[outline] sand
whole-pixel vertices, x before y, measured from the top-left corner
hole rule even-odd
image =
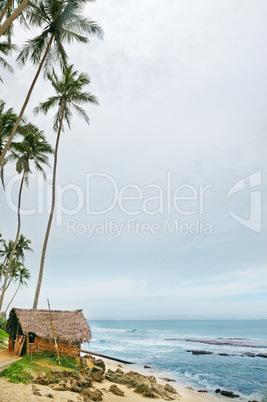
[[[4,378],[0,378],[0,402],[21,402],[42,401],[47,400],[67,402],[70,401],[84,401],[80,394],[68,391],[55,391],[47,386],[35,385],[33,384],[25,385],[21,383],[17,384],[13,384]],[[95,383],[93,387],[100,389],[103,393],[103,400],[106,402],[118,402],[122,401],[133,402],[144,402],[150,399],[134,393],[133,389],[128,389],[125,385],[117,384],[120,389],[125,392],[125,397],[117,396],[108,391],[112,383],[105,380],[100,383]],[[177,389],[178,394],[177,401],[188,402],[199,402],[224,400],[225,398],[205,393],[201,393],[188,389],[183,385],[172,382],[170,384]],[[114,371],[119,367],[124,371],[136,371],[146,375],[154,375],[160,384],[166,384],[166,382],[158,378],[155,372],[151,370],[139,369],[132,366],[115,364],[105,361],[107,369],[110,369]],[[0,361],[5,358],[10,361],[11,357],[9,352],[5,353],[5,357],[1,350],[0,357]],[[40,392],[41,396],[32,394],[34,389]],[[52,395],[54,399],[48,397],[48,394]],[[158,398],[157,401],[161,402],[163,399]]]

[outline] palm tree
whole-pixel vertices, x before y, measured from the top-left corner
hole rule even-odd
[[[22,263],[18,263],[16,269],[16,277],[17,277],[15,281],[18,281],[18,286],[14,294],[6,308],[5,313],[6,314],[9,307],[13,301],[20,288],[25,285],[27,286],[27,282],[30,278],[31,276],[29,271]]]
[[[9,148],[18,125],[27,105],[36,82],[43,67],[47,70],[48,66],[57,61],[62,68],[67,66],[68,57],[63,46],[63,42],[71,43],[75,41],[79,43],[88,43],[88,35],[96,35],[101,39],[103,36],[103,31],[95,22],[82,16],[83,7],[86,1],[76,0],[36,0],[36,3],[30,1],[28,7],[30,12],[29,19],[29,25],[39,27],[45,25],[43,32],[35,38],[28,41],[18,56],[18,60],[23,66],[29,57],[34,64],[39,66],[38,68],[27,95],[19,115],[5,147],[0,157],[0,165],[3,163],[6,153]]]
[[[11,155],[6,160],[16,161],[16,169],[19,174],[22,174],[18,198],[18,210],[17,208],[18,222],[17,231],[12,251],[8,262],[2,291],[0,299],[0,311],[1,311],[9,273],[13,257],[15,253],[20,233],[21,223],[20,211],[22,190],[23,189],[24,181],[28,186],[29,176],[32,173],[30,164],[33,162],[36,170],[42,173],[45,178],[45,173],[42,165],[46,165],[49,166],[49,159],[47,155],[54,153],[51,146],[46,140],[42,132],[36,127],[30,123],[23,128],[28,132],[25,136],[22,142],[14,143],[13,142]]]
[[[5,104],[6,103],[1,100],[0,101],[0,153],[2,153],[14,126],[15,122],[16,124],[17,116],[15,112],[14,112],[12,108],[11,108],[6,111],[4,110],[5,108]],[[17,134],[21,134],[25,131],[23,127],[24,122],[25,122],[23,117],[20,123],[17,128],[15,135],[16,136]],[[0,168],[0,175],[3,187],[4,187],[4,166],[6,162],[6,160],[4,160],[4,161]]]
[[[25,259],[25,251],[33,251],[30,246],[31,242],[30,240],[25,238],[25,237],[22,233],[19,237],[16,247],[15,253],[11,263],[9,273],[8,272],[7,284],[5,288],[5,292],[7,290],[11,283],[14,278],[14,273],[17,268],[17,263],[22,262],[24,263]],[[4,248],[0,252],[0,256],[4,257],[4,262],[0,264],[0,280],[1,276],[5,276],[8,263],[13,250],[14,242],[10,241],[7,243],[3,240]],[[4,285],[0,286],[0,291],[3,289]]]
[[[8,55],[12,50],[16,48],[15,45],[11,44],[10,41],[0,41],[0,53],[5,54],[3,55]],[[11,65],[0,55],[0,64],[10,72],[13,73],[13,69]],[[3,81],[0,75],[0,81],[3,82]]]
[[[0,25],[0,36],[7,31],[10,27],[14,20],[21,16],[21,14],[29,2],[29,0],[21,0],[17,1],[17,8],[15,8],[13,0],[6,0],[5,3],[4,1],[0,10],[0,24],[6,15],[6,19],[2,25]]]
[[[42,281],[45,257],[49,235],[53,218],[55,203],[55,193],[56,175],[57,167],[58,149],[61,132],[63,129],[63,120],[65,120],[69,128],[71,127],[71,123],[72,111],[76,111],[89,124],[90,120],[86,113],[79,105],[89,103],[98,104],[97,98],[88,92],[83,92],[83,87],[89,84],[90,80],[88,75],[81,73],[79,75],[77,71],[73,71],[73,64],[63,70],[63,75],[60,80],[53,69],[53,74],[48,74],[47,76],[56,92],[56,95],[51,97],[45,102],[41,103],[35,110],[37,114],[40,110],[46,114],[51,107],[57,106],[58,109],[54,119],[54,129],[57,133],[54,157],[53,175],[52,182],[52,203],[42,251],[39,275],[34,301],[33,308],[36,309],[38,304],[40,290]]]

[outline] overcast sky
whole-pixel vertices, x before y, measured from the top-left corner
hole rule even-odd
[[[43,283],[38,308],[46,308],[47,297],[53,309],[68,309],[83,308],[88,319],[197,318],[267,318],[266,231],[266,156],[267,64],[266,49],[267,29],[265,19],[267,4],[261,0],[226,0],[220,3],[209,0],[145,0],[99,0],[87,6],[87,14],[99,23],[105,32],[104,42],[93,38],[88,45],[68,47],[69,60],[77,70],[88,73],[92,79],[88,90],[98,97],[101,106],[85,106],[91,121],[90,127],[77,116],[73,116],[72,131],[66,130],[61,139],[58,169],[58,200],[56,214],[48,246]],[[17,296],[15,306],[32,308],[39,267],[41,250],[47,221],[46,204],[50,205],[51,180],[44,184],[40,178],[33,177],[28,188],[23,190],[23,210],[39,209],[22,218],[22,233],[32,240],[33,254],[27,256],[26,263],[32,275],[29,286]],[[21,70],[13,62],[15,74],[0,71],[5,83],[0,85],[0,97],[18,113],[36,70],[30,63]],[[0,229],[5,239],[13,239],[16,231],[16,215],[14,211],[18,189],[14,170],[11,166],[6,169],[7,192],[1,196]],[[33,116],[33,108],[53,93],[48,81],[39,78],[25,115],[43,131],[54,147],[55,137],[52,127],[53,114]],[[21,44],[35,33],[17,28],[16,42]],[[126,200],[122,197],[131,196],[133,200]]]

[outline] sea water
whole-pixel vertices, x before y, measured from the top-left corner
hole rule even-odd
[[[245,353],[262,354],[267,353],[267,320],[222,320],[218,321],[200,320],[152,320],[94,321],[90,320],[89,324],[92,332],[92,338],[89,349],[93,352],[101,353],[136,363],[136,368],[146,365],[151,366],[151,370],[146,371],[148,375],[152,374],[170,378],[198,389],[204,389],[213,393],[216,388],[229,390],[239,394],[243,400],[254,400],[267,402],[267,359],[262,357],[249,357]],[[194,355],[187,350],[197,350],[213,352],[209,355]],[[228,356],[220,356],[221,352]],[[134,368],[129,366],[129,370]]]

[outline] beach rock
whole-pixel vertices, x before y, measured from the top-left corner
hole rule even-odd
[[[116,395],[124,397],[122,396],[124,396],[124,392],[120,389],[119,389],[117,385],[114,384],[110,386],[109,391]]]
[[[105,378],[103,369],[100,367],[94,366],[93,370],[91,375],[93,380],[97,382],[100,382]]]
[[[171,382],[176,382],[176,380],[167,378],[164,378],[160,377],[160,379],[164,380],[162,381]]]
[[[94,362],[90,359],[83,357],[82,359],[81,357],[80,363],[82,366],[87,367],[92,370],[94,366]]]
[[[49,385],[50,381],[49,378],[41,376],[38,376],[34,378],[33,382],[34,384],[45,385]]]
[[[220,393],[221,392],[221,388],[220,390],[219,388],[215,390],[215,393]]]
[[[235,393],[231,391],[221,390],[220,393],[223,397],[224,396],[232,398],[239,398],[239,395],[237,394],[233,394]]]
[[[33,392],[33,395],[39,396],[42,396],[41,392],[38,390],[33,390],[32,394]]]
[[[192,391],[193,391],[195,390],[191,387],[189,386],[185,388],[188,389]]]
[[[68,390],[73,391],[71,392],[81,393],[83,389],[83,388],[79,386],[76,380],[72,382],[71,382],[68,387]]]
[[[168,384],[167,383],[164,387],[164,389],[168,392],[172,393],[177,394],[177,392],[175,388]]]
[[[158,395],[154,392],[153,391],[150,387],[144,384],[140,384],[135,388],[134,392],[140,394],[141,394],[145,397],[152,398],[158,398]]]
[[[125,373],[120,370],[115,372],[109,369],[106,374],[106,379],[112,382],[125,385],[130,388],[134,388],[136,393],[142,394],[144,396],[151,398],[161,397],[162,399],[170,401],[176,399],[178,395],[175,389],[168,384],[164,386],[157,383],[155,376],[145,376],[139,373],[132,371]]]
[[[207,393],[209,391],[205,390],[198,390],[199,393]]]
[[[46,394],[45,397],[49,398],[54,399],[54,396],[53,395],[49,393],[50,394]]]
[[[102,401],[103,399],[103,394],[100,390],[96,389],[88,389],[83,392],[84,397],[84,401],[86,402],[97,401]]]
[[[103,374],[102,374],[98,372],[94,372],[96,373],[92,373],[93,382],[94,381],[99,382],[103,381],[104,377]]]
[[[104,373],[106,369],[104,361],[101,359],[99,359],[95,361],[95,366],[102,368],[102,369]]]
[[[152,366],[144,365],[145,370],[146,369],[150,369],[151,367]]]
[[[63,374],[61,370],[62,369],[53,369],[52,368],[51,373],[58,375],[56,376],[61,376],[62,378]]]
[[[116,373],[124,374],[124,372],[120,369],[118,368],[116,371]]]
[[[92,378],[88,376],[84,377],[81,377],[77,382],[78,386],[84,388],[90,388],[92,385]]]
[[[187,350],[187,352],[190,352],[194,355],[210,355],[214,353],[212,352],[206,351],[196,350]]]

